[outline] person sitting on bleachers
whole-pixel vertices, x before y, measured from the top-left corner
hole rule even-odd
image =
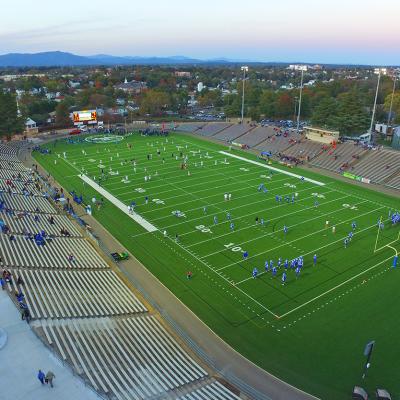
[[[9,237],[9,241],[13,241],[16,240],[15,236],[12,234],[10,234]]]
[[[55,217],[51,216],[48,218],[48,222],[53,225],[55,222],[54,223],[54,218]]]
[[[2,274],[3,280],[7,283],[13,284],[12,283],[12,277],[11,272],[5,269]]]

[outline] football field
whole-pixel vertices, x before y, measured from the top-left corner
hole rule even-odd
[[[390,216],[400,205],[399,199],[371,191],[300,169],[290,169],[275,163],[271,165],[251,154],[231,149],[187,135],[173,134],[167,137],[154,136],[144,137],[134,134],[118,142],[93,139],[76,143],[62,141],[44,146],[51,150],[51,154],[34,153],[35,158],[67,189],[83,197],[84,203],[92,205],[93,215],[151,271],[218,334],[239,351],[261,366],[294,384],[324,398],[332,398],[351,389],[351,384],[357,384],[363,360],[362,353],[365,342],[383,332],[373,326],[371,318],[389,320],[389,326],[395,325],[399,318],[392,308],[383,316],[387,304],[400,305],[391,290],[393,284],[400,282],[392,265],[394,257],[400,249],[399,225],[391,225]],[[382,384],[400,390],[397,380],[385,377],[385,368],[392,355],[386,354],[375,381],[367,382],[363,386]],[[346,371],[337,383],[330,380],[331,371]],[[311,374],[313,382],[305,382],[304,377]],[[378,231],[378,220],[383,221],[384,227]],[[332,350],[337,353],[328,359],[326,354]],[[322,347],[316,355],[313,345]],[[299,257],[304,260],[301,268],[298,264]],[[94,199],[103,204],[97,208]],[[317,372],[315,364],[322,366]],[[186,279],[190,270],[192,278]],[[345,366],[338,360],[346,360]]]

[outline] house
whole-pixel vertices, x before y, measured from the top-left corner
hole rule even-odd
[[[31,119],[32,118],[27,118],[26,122],[25,123],[25,133],[28,134],[36,134],[38,133],[38,129],[36,125],[36,122]]]
[[[175,71],[175,77],[186,78],[191,78],[191,73],[187,71]]]
[[[130,82],[128,82],[126,78],[125,79],[124,83],[118,84],[113,87],[117,90],[121,90],[126,93],[131,94],[139,94],[143,92],[143,91],[147,89],[147,85],[145,82],[137,81],[134,80]]]

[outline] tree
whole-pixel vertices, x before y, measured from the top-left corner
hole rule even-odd
[[[208,106],[220,107],[223,103],[222,98],[222,94],[220,90],[213,90],[211,91],[207,89],[206,89],[201,92],[201,93],[198,98],[199,105],[203,107]]]
[[[334,125],[338,122],[334,119],[337,117],[337,104],[336,100],[330,97],[326,97],[320,101],[320,103],[316,106],[312,115],[311,121],[314,126],[333,128],[338,128]]]
[[[18,109],[16,99],[10,92],[4,93],[0,90],[0,135],[9,137],[15,133],[19,133],[23,132],[24,128],[24,119],[18,115]]]
[[[146,91],[141,100],[140,107],[140,111],[142,114],[159,115],[171,105],[170,96],[166,93],[161,91],[151,90]]]
[[[342,135],[350,135],[363,133],[368,129],[370,116],[364,107],[357,90],[353,89],[352,91],[343,94],[339,96],[339,102],[337,116],[334,123],[337,128]]]
[[[57,105],[56,110],[56,124],[62,126],[67,126],[71,124],[71,120],[69,115],[69,111],[68,104],[65,102],[61,102]]]
[[[394,122],[396,123],[400,123],[400,91],[396,91],[394,94],[393,98],[392,115],[392,119],[394,116]],[[390,110],[390,106],[392,98],[392,94],[390,94],[385,98],[384,109],[385,111],[389,112]]]

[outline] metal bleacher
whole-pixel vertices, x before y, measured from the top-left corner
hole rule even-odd
[[[47,346],[80,377],[104,398],[109,400],[154,399],[238,399],[236,395],[209,375],[207,371],[189,352],[153,311],[149,309],[111,267],[107,261],[69,217],[58,212],[49,199],[43,196],[35,184],[36,191],[30,195],[8,193],[4,191],[0,194],[1,201],[0,218],[2,225],[0,236],[1,267],[12,273],[12,283],[7,283],[6,287],[14,300],[16,290],[24,295],[24,301],[29,308],[32,319],[31,327]],[[0,144],[0,179],[10,180],[17,190],[22,191],[24,183],[38,178],[19,161],[17,156],[19,147]],[[38,243],[32,236],[39,232],[44,233],[44,240]]]

